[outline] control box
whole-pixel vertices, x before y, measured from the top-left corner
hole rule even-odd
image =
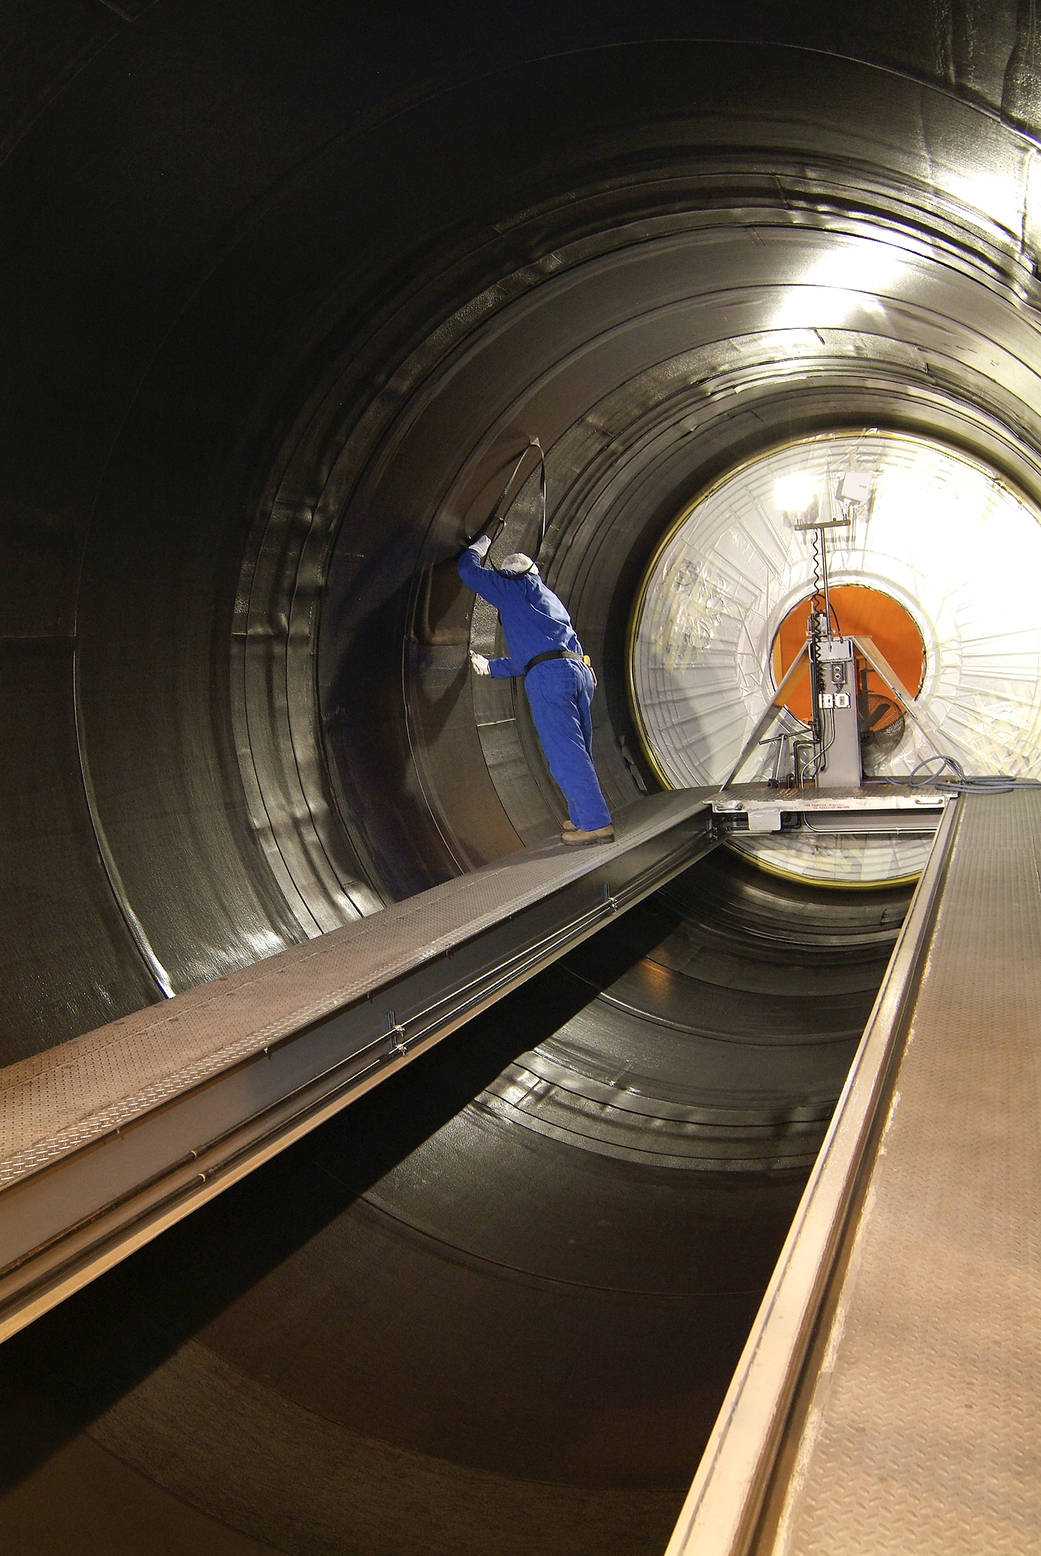
[[[826,635],[819,638],[813,645],[816,660],[815,691],[817,706],[817,723],[821,736],[821,755],[816,774],[818,788],[858,788],[862,780],[854,643],[851,637]]]

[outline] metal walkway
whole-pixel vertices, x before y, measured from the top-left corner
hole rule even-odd
[[[653,795],[616,819],[616,840],[596,847],[527,849],[245,969],[109,1024],[0,1071],[0,1339],[4,1338],[343,1107],[684,869],[716,844],[707,790]]]
[[[950,806],[818,1162],[671,1543],[668,1556],[937,1556],[1041,1550],[1041,1217],[1041,792],[1024,790],[1002,796],[964,796]]]

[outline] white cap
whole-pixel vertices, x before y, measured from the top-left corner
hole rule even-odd
[[[518,576],[530,573],[538,574],[538,570],[532,558],[523,553],[512,553],[504,558],[499,565],[498,571],[511,575]]]

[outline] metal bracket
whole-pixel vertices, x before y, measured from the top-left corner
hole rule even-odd
[[[396,1013],[393,1009],[386,1013],[387,1028],[386,1037],[391,1038],[397,1037],[398,1041],[389,1045],[387,1054],[403,1056],[408,1052],[408,1046],[405,1040],[405,1027],[396,1021]]]

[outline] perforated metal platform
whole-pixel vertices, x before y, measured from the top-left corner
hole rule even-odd
[[[821,1301],[805,1322],[809,1350],[793,1347],[783,1366],[797,1382],[787,1405],[783,1378],[772,1397],[763,1383],[783,1373],[770,1351],[802,1300],[799,1242],[828,1241],[814,1226],[828,1197],[828,1165],[810,1189],[669,1552],[701,1556],[753,1552],[760,1556],[940,1556],[1041,1550],[1041,1219],[1041,791],[1021,791],[1005,795],[960,798],[931,930],[926,922],[917,986],[909,1007],[891,1003],[903,1037],[852,1171],[850,1199],[835,1195],[836,1242]],[[755,1410],[762,1442],[749,1446]],[[844,1120],[837,1114],[833,1143],[841,1143]],[[855,1110],[859,1077],[844,1100]]]

